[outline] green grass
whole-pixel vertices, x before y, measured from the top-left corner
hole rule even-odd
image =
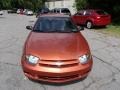
[[[119,37],[120,39],[120,25],[115,26],[117,25],[110,25],[105,28],[102,28],[98,30],[95,31],[108,35],[116,37]]]

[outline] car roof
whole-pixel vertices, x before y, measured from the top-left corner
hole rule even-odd
[[[41,17],[67,17],[65,18],[71,17],[69,15],[57,14],[51,13],[47,13],[49,14],[45,14],[38,16]]]
[[[84,10],[79,10],[82,11],[97,11],[102,9],[82,9]]]
[[[69,9],[67,8],[53,8],[56,9]]]

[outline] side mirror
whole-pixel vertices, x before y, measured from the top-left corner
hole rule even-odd
[[[75,16],[79,13],[75,13],[74,16]]]
[[[84,30],[84,27],[82,26],[77,26],[78,30],[80,31]]]
[[[31,26],[26,26],[26,29],[31,30],[34,28]]]

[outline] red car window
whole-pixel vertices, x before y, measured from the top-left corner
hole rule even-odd
[[[107,15],[109,13],[107,13],[102,10],[100,10],[96,11],[97,14],[102,15]]]
[[[86,15],[91,15],[91,12],[90,11],[86,11],[85,14]]]

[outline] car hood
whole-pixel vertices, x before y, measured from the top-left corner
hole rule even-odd
[[[25,53],[27,54],[34,55],[44,60],[67,60],[76,59],[80,56],[88,52],[89,52],[89,48],[87,43],[83,36],[79,32],[77,33],[45,33],[31,32],[30,35],[29,35],[25,45]]]

